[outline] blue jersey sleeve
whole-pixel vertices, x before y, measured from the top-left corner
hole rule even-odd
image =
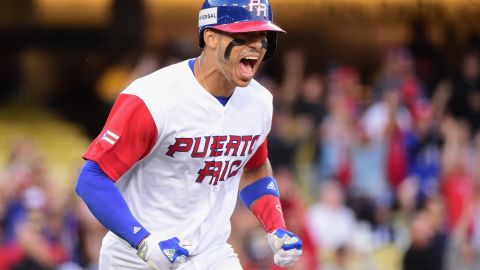
[[[87,159],[80,173],[76,187],[76,193],[81,197],[95,217],[108,229],[129,243],[132,247],[136,248],[141,241],[150,234],[136,219],[131,212],[124,198],[111,179],[104,173],[96,162]]]

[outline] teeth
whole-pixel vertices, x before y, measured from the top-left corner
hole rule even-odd
[[[250,60],[258,60],[258,57],[248,56],[250,57],[246,57],[243,59]]]

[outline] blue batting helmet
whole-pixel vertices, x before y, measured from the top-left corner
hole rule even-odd
[[[203,4],[199,13],[198,25],[199,45],[202,49],[205,44],[203,37],[204,29],[211,28],[230,33],[240,33],[262,31],[267,31],[267,35],[268,45],[266,54],[263,61],[268,61],[272,57],[276,47],[277,39],[277,32],[285,33],[285,31],[273,23],[273,17],[271,7],[268,0],[206,0]]]

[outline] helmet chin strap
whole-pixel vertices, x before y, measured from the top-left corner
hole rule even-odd
[[[225,50],[224,57],[227,60],[229,60],[231,53],[232,49],[236,46],[242,46],[247,44],[247,42],[246,40],[237,38],[238,39],[234,39],[230,42]],[[267,49],[268,47],[268,40],[269,39],[265,38],[261,40],[261,45],[263,49]]]

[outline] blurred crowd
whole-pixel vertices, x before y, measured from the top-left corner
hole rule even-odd
[[[263,76],[259,79],[274,93],[275,111],[272,131],[269,137],[269,150],[276,177],[280,183],[288,226],[302,237],[305,244],[304,255],[300,263],[291,269],[323,269],[336,270],[363,269],[368,270],[383,269],[428,270],[480,269],[480,183],[479,179],[480,145],[480,60],[478,51],[471,49],[465,52],[459,62],[458,72],[451,76],[438,76],[440,67],[435,65],[437,58],[417,56],[409,47],[399,47],[387,50],[373,82],[366,86],[362,84],[359,73],[353,66],[335,65],[327,68],[326,72],[305,72],[306,59],[301,50],[291,50],[285,54],[283,80],[275,81]],[[245,235],[234,235],[244,248],[245,254],[240,254],[253,266],[245,269],[269,269],[267,247],[259,247],[254,224],[247,225],[240,206],[232,223],[238,231],[243,231]]]
[[[334,64],[314,71],[307,69],[309,59],[301,49],[290,49],[276,56],[282,59],[282,74],[277,78],[264,71],[256,78],[274,94],[274,116],[272,130],[268,138],[270,159],[281,190],[284,213],[288,227],[303,239],[305,256],[291,269],[308,270],[417,270],[467,270],[480,269],[480,88],[480,54],[473,48],[465,51],[454,74],[443,75],[436,54],[423,54],[414,48],[406,46],[387,49],[372,81],[366,81],[354,65]],[[0,270],[13,269],[96,269],[101,240],[105,231],[74,194],[73,190],[60,190],[50,179],[40,153],[28,139],[20,139],[12,144],[8,163],[0,171]],[[253,215],[239,203],[232,219],[232,235],[230,241],[238,253],[245,270],[275,270],[265,234]],[[105,68],[94,85],[99,98],[111,105],[119,91],[135,78],[182,59],[158,59],[155,54],[146,54],[131,60],[129,55]]]
[[[86,207],[74,194],[73,189],[66,189],[53,181],[46,167],[45,160],[37,147],[30,138],[18,138],[12,145],[8,162],[5,167],[0,170],[0,270],[48,270],[53,269],[66,270],[97,269],[100,242],[106,232],[104,228],[100,225]],[[72,172],[72,177],[77,173]],[[70,181],[74,181],[73,177]]]
[[[480,58],[477,50],[467,50],[459,62],[458,72],[450,77],[438,76],[441,67],[436,66],[437,58],[416,55],[408,46],[388,49],[372,83],[366,86],[362,84],[359,73],[353,66],[337,65],[327,68],[326,72],[305,73],[305,58],[300,50],[292,50],[284,55],[284,73],[279,83],[268,79],[262,82],[270,87],[275,97],[274,127],[269,138],[269,149],[276,176],[284,188],[283,197],[287,218],[287,225],[302,236],[306,243],[304,260],[294,269],[409,269],[480,269],[480,186],[478,166],[480,159]],[[243,222],[236,222],[237,227],[243,227]]]

